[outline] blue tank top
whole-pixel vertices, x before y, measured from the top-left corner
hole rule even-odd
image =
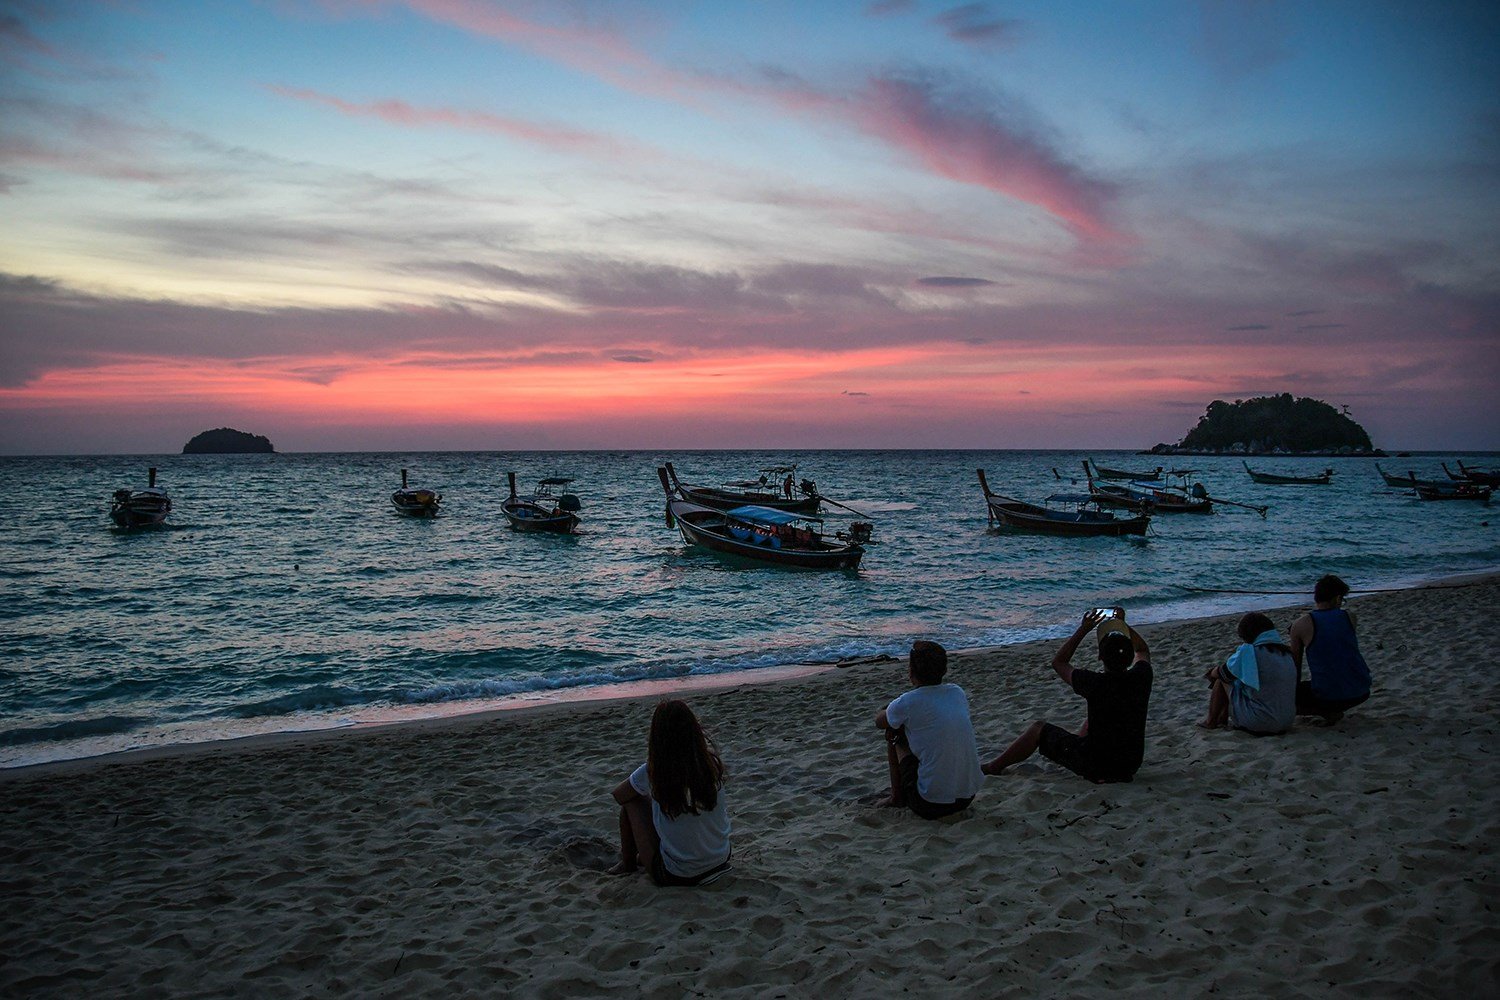
[[[1306,648],[1306,657],[1313,693],[1324,700],[1342,700],[1362,697],[1369,694],[1371,681],[1368,667],[1359,650],[1352,620],[1343,608],[1310,611],[1314,624],[1314,638]]]

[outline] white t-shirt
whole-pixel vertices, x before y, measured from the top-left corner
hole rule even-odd
[[[935,804],[947,804],[976,795],[983,780],[965,692],[953,683],[918,686],[896,698],[886,708],[886,718],[891,727],[904,727],[908,744],[918,760],[918,792],[925,801]]]
[[[730,855],[730,823],[727,811],[727,797],[721,785],[714,809],[701,811],[696,815],[686,811],[674,819],[665,815],[651,793],[647,764],[643,763],[628,778],[636,792],[651,799],[653,825],[659,838],[661,858],[667,871],[680,877],[691,878],[709,871],[728,860]]]

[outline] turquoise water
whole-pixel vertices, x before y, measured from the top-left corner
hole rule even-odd
[[[1470,503],[1425,503],[1383,485],[1369,459],[1260,460],[1267,471],[1337,471],[1330,488],[1253,485],[1234,459],[1192,459],[1213,495],[1274,506],[1268,518],[1230,507],[1210,516],[1159,516],[1145,539],[1058,539],[991,532],[974,470],[986,467],[993,488],[1035,501],[1060,488],[1051,469],[1073,476],[1082,452],[715,452],[597,452],[2,458],[11,492],[0,555],[0,766],[168,743],[458,711],[516,693],[901,652],[918,636],[963,648],[1061,634],[1086,606],[1120,603],[1138,623],[1290,602],[1295,598],[1196,594],[1184,587],[1305,592],[1326,571],[1367,589],[1500,566],[1500,537],[1490,526],[1491,508]],[[670,458],[686,482],[715,483],[790,460],[825,493],[873,516],[878,538],[858,572],[817,573],[735,564],[685,545],[665,524],[655,466]],[[575,476],[585,519],[577,536],[521,535],[508,530],[500,509],[510,468],[525,482],[556,473]],[[130,533],[111,528],[108,495],[119,486],[144,486],[147,465],[156,465],[175,506],[167,528]],[[388,502],[402,469],[445,495],[442,515],[430,521],[401,517]],[[1443,455],[1387,461],[1385,467],[1438,475]],[[1157,460],[1131,454],[1095,452],[1106,466],[1151,467]]]

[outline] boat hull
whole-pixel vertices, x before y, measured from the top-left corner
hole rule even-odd
[[[1467,500],[1489,504],[1493,487],[1456,484],[1435,487],[1419,484],[1414,488],[1420,500],[1430,501]]]
[[[721,511],[695,503],[673,500],[667,505],[685,542],[719,553],[773,565],[809,569],[857,569],[865,550],[856,543],[813,548],[776,547],[772,544],[739,540],[728,533],[728,524]]]
[[[578,516],[568,512],[554,513],[536,504],[518,500],[504,502],[501,508],[512,529],[523,532],[565,534],[572,533],[580,522]]]
[[[1142,513],[1159,514],[1212,514],[1212,504],[1210,500],[1135,497],[1123,491],[1116,493],[1113,487],[1090,485],[1090,493],[1100,505]]]
[[[1257,471],[1250,468],[1247,463],[1242,463],[1251,479],[1258,484],[1269,485],[1331,485],[1331,471],[1318,476],[1306,477],[1287,476]]]
[[[112,502],[110,512],[111,519],[118,527],[130,529],[154,526],[164,523],[171,510],[171,501],[168,497],[136,493],[125,499],[118,499]]]
[[[992,516],[1005,527],[1022,532],[1075,537],[1117,537],[1145,534],[1150,520],[1147,514],[1126,518],[1119,518],[1103,513],[1057,511],[1017,501],[1011,502],[987,499]]]
[[[412,489],[403,489],[395,492],[392,496],[392,504],[398,512],[411,517],[433,517],[437,515],[441,501],[441,495],[428,490]]]

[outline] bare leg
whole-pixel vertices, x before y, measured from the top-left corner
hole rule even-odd
[[[889,775],[891,790],[890,799],[884,804],[891,807],[901,807],[906,804],[901,780],[900,761],[910,754],[909,748],[906,744],[902,730],[895,729],[886,731],[886,739]]]
[[[652,821],[649,800],[640,797],[622,805],[620,819],[621,849],[621,860],[610,870],[610,874],[623,874],[636,870],[637,866],[649,869],[658,849],[659,843]]]
[[[1028,758],[1037,750],[1041,734],[1046,723],[1041,719],[1031,725],[1002,753],[989,762],[982,765],[981,770],[988,775],[998,775],[1004,773],[1006,768]]]
[[[1200,728],[1211,729],[1224,727],[1228,721],[1229,689],[1216,672],[1211,683],[1209,704],[1206,717],[1197,724]]]

